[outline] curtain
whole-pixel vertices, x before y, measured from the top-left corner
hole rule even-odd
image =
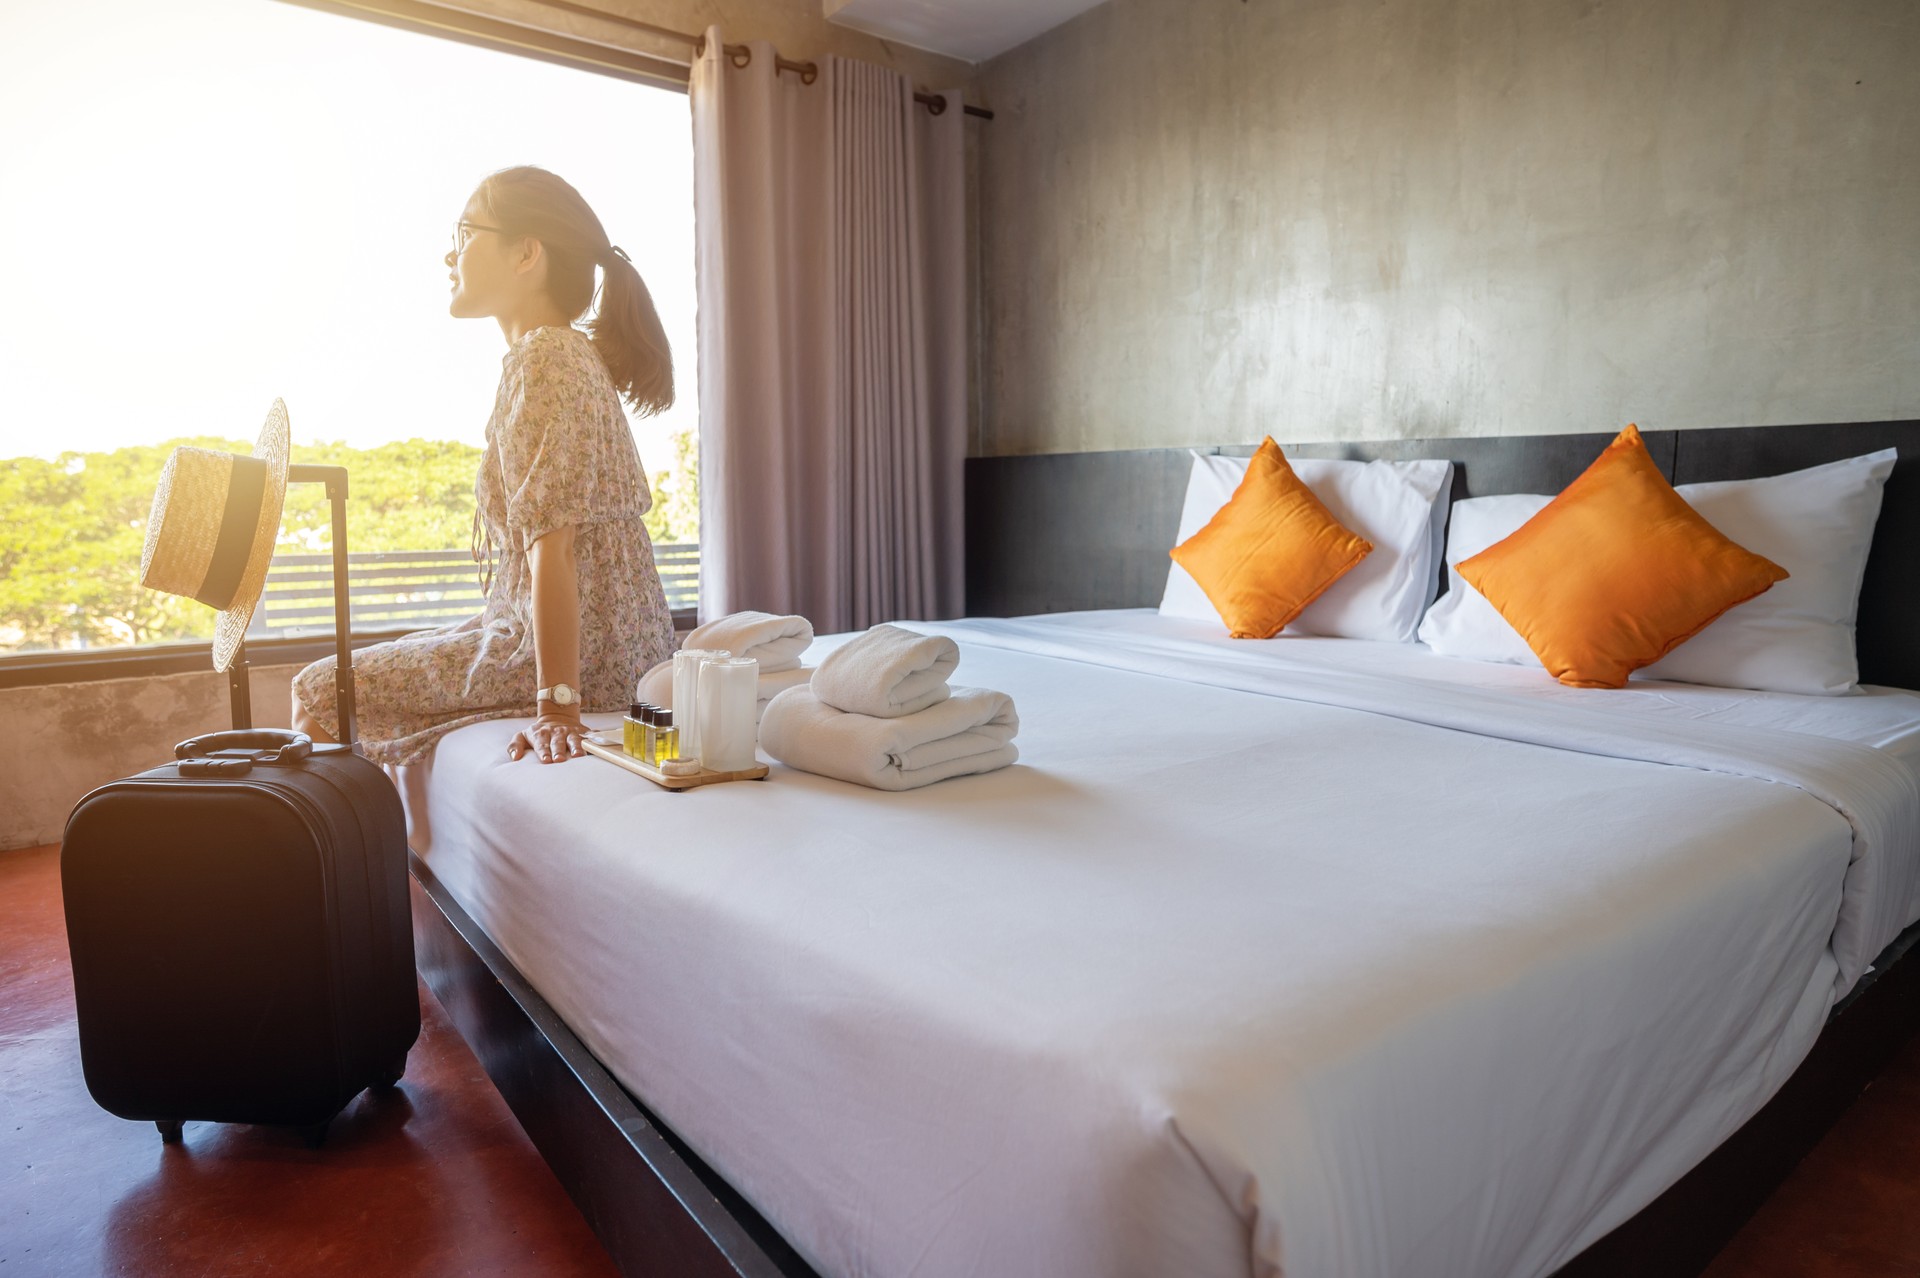
[[[953,617],[963,609],[962,478],[966,425],[963,111],[957,93],[938,116],[915,101],[910,81],[885,68],[837,57],[822,58],[813,84],[777,70],[772,46],[752,42],[746,66],[735,66],[712,28],[690,78],[694,141],[700,397],[701,615],[706,619],[747,608],[805,615],[822,634],[864,628],[887,620]]]

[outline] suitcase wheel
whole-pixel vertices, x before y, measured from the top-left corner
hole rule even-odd
[[[183,1120],[157,1120],[155,1124],[164,1144],[181,1144],[183,1139]]]
[[[403,1051],[377,1075],[372,1085],[375,1090],[386,1091],[394,1089],[403,1076],[406,1065],[407,1053]]]
[[[302,1126],[298,1129],[303,1140],[309,1149],[318,1149],[324,1141],[331,1121],[330,1119],[315,1124]]]

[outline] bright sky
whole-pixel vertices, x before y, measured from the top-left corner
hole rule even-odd
[[[680,403],[635,431],[648,470],[670,463],[669,433],[696,423],[691,131],[685,95],[268,0],[8,0],[0,8],[0,241],[9,247],[0,323],[0,458],[99,449],[193,433],[253,439],[276,395],[287,401],[296,443],[338,439],[360,447],[415,436],[481,442],[506,344],[495,321],[448,318],[446,252],[453,223],[478,180],[495,169],[528,162],[553,170],[578,188],[647,280],[670,336]]]

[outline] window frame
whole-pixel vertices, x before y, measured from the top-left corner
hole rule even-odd
[[[672,60],[440,6],[427,0],[275,0],[284,3],[526,57],[591,73],[687,93],[690,67]],[[0,690],[211,672],[211,640],[91,649],[38,651],[0,655]],[[248,641],[246,651],[249,666],[259,668],[308,663],[335,652],[333,636]],[[355,650],[419,630],[413,626],[353,633],[348,646]],[[684,632],[697,624],[696,609],[672,612],[676,632]]]

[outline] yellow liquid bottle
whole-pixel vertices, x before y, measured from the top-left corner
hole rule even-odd
[[[657,764],[675,761],[679,758],[678,744],[679,740],[678,728],[673,725],[671,710],[662,710],[657,715],[654,736],[654,762]]]

